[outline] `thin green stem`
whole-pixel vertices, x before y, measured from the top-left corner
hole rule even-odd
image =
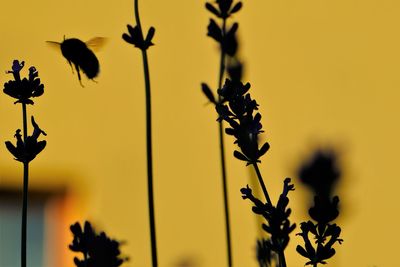
[[[21,267],[26,267],[27,235],[27,218],[28,196],[28,192],[29,170],[29,162],[23,162],[23,203],[22,212],[21,235]],[[27,135],[27,119],[26,104],[24,103],[22,104],[23,122],[23,137],[24,143],[26,143]]]
[[[219,135],[220,151],[221,167],[222,177],[223,195],[225,216],[226,232],[227,252],[228,262],[228,266],[231,267],[233,266],[232,257],[231,238],[229,208],[228,197],[227,180],[225,158],[225,152],[223,134],[223,123],[221,120],[219,123]],[[222,84],[225,71],[225,65],[226,55],[221,45],[221,49],[220,66],[218,80],[218,89],[222,88]],[[223,19],[222,28],[222,34],[225,35],[226,29],[226,19]],[[218,93],[218,102],[221,102],[221,97]]]
[[[158,265],[157,254],[156,235],[155,218],[154,205],[153,182],[152,152],[152,141],[151,102],[151,93],[150,78],[148,60],[147,56],[146,49],[141,49],[142,53],[143,64],[145,84],[146,108],[146,132],[147,154],[147,161],[148,183],[148,196],[149,212],[150,230],[151,244],[152,266],[157,267]],[[143,38],[143,34],[140,22],[138,0],[135,0],[135,15],[136,23],[139,29]]]

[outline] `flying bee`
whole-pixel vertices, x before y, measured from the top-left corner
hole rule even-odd
[[[80,84],[83,88],[80,71],[81,69],[88,79],[94,80],[94,78],[98,76],[99,72],[99,62],[96,56],[92,50],[96,51],[104,45],[106,39],[101,37],[96,37],[91,39],[86,43],[76,38],[70,38],[66,39],[64,35],[64,40],[60,43],[51,41],[47,41],[48,44],[54,45],[60,48],[63,56],[66,58],[73,72],[74,68],[76,70]]]

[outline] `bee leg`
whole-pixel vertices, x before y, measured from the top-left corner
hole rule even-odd
[[[77,64],[74,64],[77,72],[79,81],[81,86],[84,87],[84,86],[81,81],[81,77],[79,67]]]
[[[68,60],[68,62],[71,68],[72,72],[72,74],[74,74],[74,70],[72,64],[70,63],[72,62]]]

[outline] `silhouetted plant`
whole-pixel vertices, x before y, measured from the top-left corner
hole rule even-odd
[[[270,239],[267,239],[264,238],[257,240],[256,249],[256,255],[257,261],[260,267],[272,267],[273,262],[277,261],[276,260],[276,253],[271,249],[272,247],[272,243]]]
[[[256,101],[252,99],[248,91],[251,88],[249,83],[244,84],[240,81],[233,81],[226,79],[224,86],[220,89],[218,89],[218,93],[221,98],[221,103],[216,104],[216,110],[219,116],[218,121],[225,120],[231,127],[225,129],[226,134],[233,135],[236,139],[234,143],[238,145],[241,151],[235,150],[233,155],[240,160],[246,161],[247,165],[253,165],[256,170],[259,182],[268,204],[272,204],[270,198],[263,180],[256,164],[261,162],[260,157],[264,155],[269,149],[269,143],[265,142],[260,149],[258,144],[259,140],[258,135],[263,132],[261,122],[260,124],[261,117],[260,113],[253,114],[258,110],[258,105]]]
[[[254,213],[261,215],[266,219],[267,223],[262,225],[263,230],[267,232],[270,237],[269,242],[263,244],[270,247],[268,248],[278,255],[278,262],[280,267],[286,266],[284,251],[289,241],[289,234],[295,229],[295,224],[290,224],[289,217],[291,210],[287,207],[289,202],[288,195],[289,191],[294,190],[294,186],[290,182],[290,178],[285,178],[283,190],[276,205],[273,205],[257,164],[261,162],[260,158],[269,150],[269,143],[265,142],[260,148],[259,143],[259,134],[263,132],[261,122],[261,114],[257,112],[258,108],[257,102],[252,98],[248,92],[250,88],[250,83],[243,84],[240,80],[232,80],[226,79],[224,86],[217,91],[222,100],[216,106],[216,110],[219,116],[218,121],[226,120],[230,127],[225,129],[226,134],[231,135],[235,137],[235,142],[241,150],[234,150],[234,156],[238,159],[246,162],[246,165],[252,165],[256,172],[259,183],[263,191],[266,201],[265,203],[253,195],[250,186],[241,189],[243,199],[249,199],[254,205],[252,209]],[[271,262],[266,259],[265,262]]]
[[[154,207],[153,186],[152,140],[151,113],[151,96],[150,77],[147,54],[147,49],[153,45],[152,40],[155,33],[155,27],[150,27],[145,39],[143,33],[140,21],[139,13],[138,0],[134,1],[135,7],[134,6],[136,26],[127,25],[128,30],[128,34],[124,33],[122,37],[126,42],[133,45],[141,50],[142,54],[144,72],[146,103],[146,132],[147,154],[148,189],[149,219],[150,223],[151,247],[152,261],[153,267],[158,266],[157,253],[155,221]]]
[[[317,151],[312,157],[312,159],[301,167],[299,171],[299,179],[312,190],[314,195],[314,204],[309,210],[309,215],[315,222],[310,220],[306,222],[302,222],[300,226],[301,232],[297,234],[303,238],[304,246],[298,245],[296,249],[298,253],[309,260],[305,265],[311,265],[315,267],[319,264],[326,264],[326,260],[334,256],[336,252],[333,246],[337,241],[340,245],[343,241],[339,237],[342,229],[337,225],[331,222],[337,218],[339,214],[339,196],[332,196],[335,186],[340,176],[340,171],[337,166],[335,153],[328,151]],[[314,236],[315,241],[313,243],[310,239],[310,235]],[[316,243],[316,248],[311,244]]]
[[[211,17],[207,30],[207,35],[215,40],[220,45],[220,65],[218,79],[218,89],[222,88],[222,82],[227,69],[229,75],[232,73],[239,74],[239,72],[229,71],[236,69],[238,65],[242,68],[238,60],[235,60],[238,47],[238,44],[236,34],[238,27],[238,23],[233,23],[231,27],[227,30],[227,19],[239,11],[242,7],[242,3],[240,1],[233,4],[233,0],[217,0],[213,3],[207,2],[205,5],[206,9],[220,20],[221,26],[213,19]],[[221,169],[224,202],[225,220],[227,247],[228,266],[233,266],[232,255],[229,210],[227,185],[227,181],[223,134],[223,126],[221,121],[219,124],[219,134]],[[220,97],[215,98],[214,94],[210,88],[206,83],[202,83],[201,87],[203,92],[210,102],[216,105],[222,101]],[[227,62],[227,56],[228,56],[228,68],[226,68]],[[239,64],[229,64],[235,62]]]
[[[253,195],[249,186],[241,189],[242,197],[244,199],[249,199],[254,205],[252,210],[255,214],[263,216],[268,224],[262,224],[262,229],[268,233],[270,237],[269,236],[268,242],[264,241],[263,244],[264,250],[270,251],[271,258],[269,259],[264,258],[264,262],[271,262],[273,253],[279,254],[279,266],[285,266],[283,263],[282,254],[288,244],[290,238],[289,235],[295,228],[295,224],[291,224],[289,218],[291,213],[291,209],[287,207],[289,200],[287,196],[290,191],[294,190],[294,185],[290,184],[291,178],[286,178],[284,182],[284,186],[282,194],[280,196],[276,206],[268,203],[264,203]]]
[[[119,246],[121,246],[119,242],[108,237],[105,232],[96,233],[96,232],[88,221],[85,221],[83,230],[79,222],[77,222],[69,227],[73,235],[73,240],[69,247],[71,251],[82,253],[83,258],[74,257],[74,262],[77,267],[117,267],[122,265],[128,258],[121,258]]]
[[[17,140],[15,146],[11,141],[6,141],[5,144],[10,153],[15,157],[15,160],[20,161],[23,165],[23,201],[22,212],[21,235],[21,266],[26,267],[26,254],[27,224],[28,193],[29,173],[29,162],[33,160],[46,146],[46,141],[38,141],[38,139],[41,134],[46,135],[44,131],[39,128],[32,115],[31,120],[34,129],[32,135],[28,137],[27,116],[26,104],[34,105],[32,98],[41,96],[44,92],[44,86],[41,82],[38,76],[38,72],[34,66],[30,67],[28,78],[21,79],[21,71],[25,65],[24,61],[13,60],[12,70],[5,72],[13,75],[14,80],[10,80],[4,84],[3,92],[18,100],[13,103],[15,104],[19,103],[22,105],[23,125],[22,136],[20,129],[17,129],[14,136]]]

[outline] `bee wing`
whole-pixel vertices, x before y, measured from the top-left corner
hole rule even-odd
[[[60,48],[61,43],[52,41],[46,41],[46,42],[49,46],[50,47],[53,49],[55,49],[59,50]]]
[[[86,44],[88,47],[89,48],[95,52],[97,52],[106,44],[107,38],[101,37],[95,37],[86,42]]]

